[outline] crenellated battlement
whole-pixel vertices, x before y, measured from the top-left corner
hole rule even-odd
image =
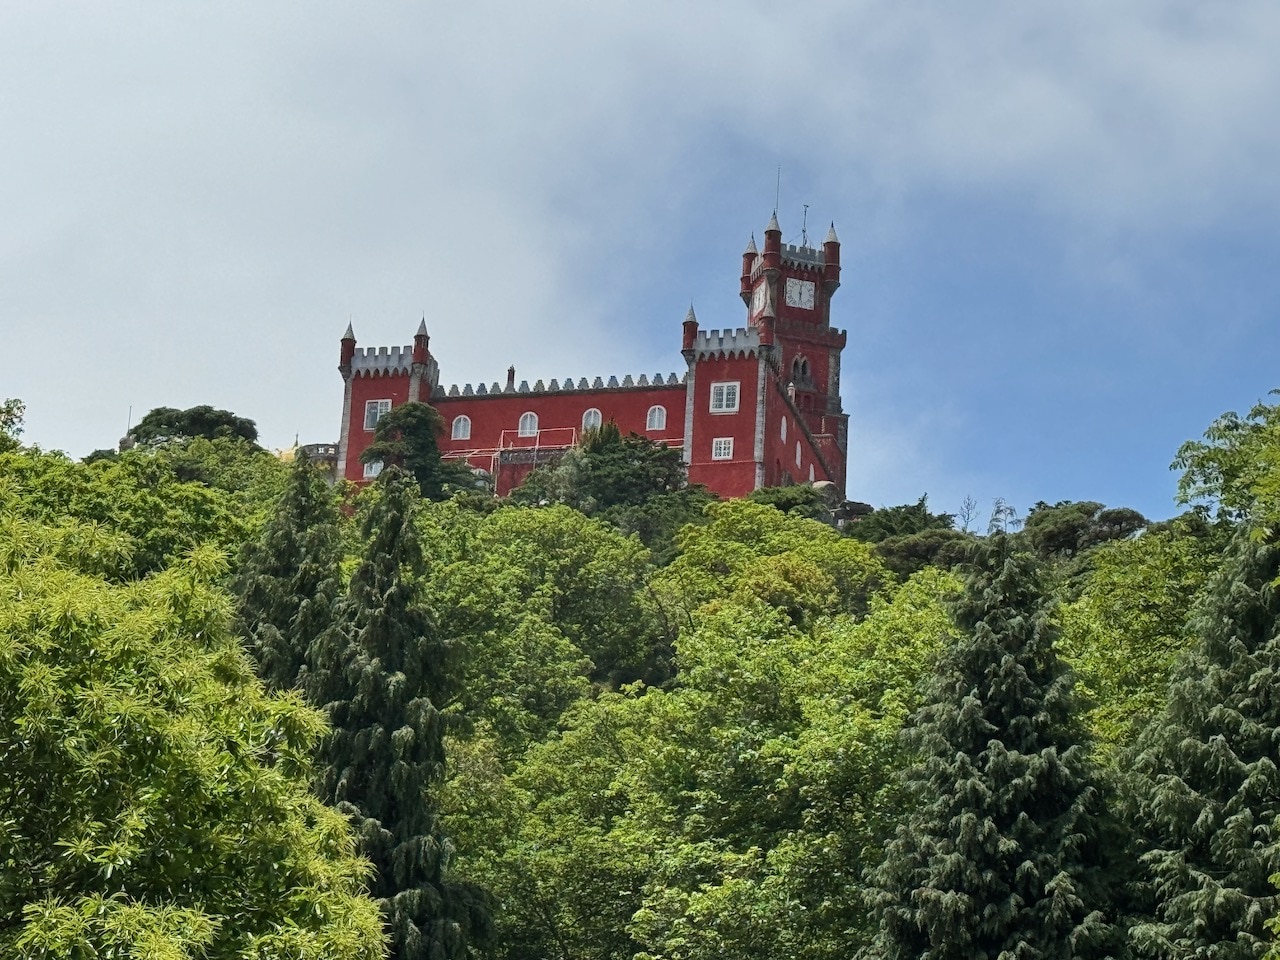
[[[783,244],[782,249],[782,261],[797,265],[818,268],[824,267],[826,262],[822,250],[813,247],[793,244]]]
[[[407,346],[355,348],[351,361],[351,368],[354,376],[365,376],[410,374],[413,363],[413,345]]]
[[[531,387],[526,379],[517,386],[503,386],[497,382],[488,385],[481,383],[475,386],[469,383],[460,386],[455,384],[446,388],[442,385],[437,386],[432,393],[432,399],[438,399],[526,394],[536,395],[590,393],[608,390],[622,390],[683,387],[687,374],[678,375],[674,372],[665,376],[660,373],[654,375],[652,379],[644,373],[635,378],[628,374],[620,382],[616,375],[609,377],[607,382],[599,376],[592,380],[582,377],[575,382],[573,378],[566,378],[563,382],[554,378],[547,382],[539,379]]]
[[[751,356],[758,352],[760,347],[760,339],[759,330],[753,327],[721,330],[717,329],[697,331],[690,348],[696,358],[715,357]]]

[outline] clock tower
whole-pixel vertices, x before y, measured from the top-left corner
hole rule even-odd
[[[820,249],[809,245],[806,235],[799,244],[784,244],[775,211],[765,229],[763,252],[757,250],[753,237],[743,256],[740,292],[748,311],[748,325],[760,330],[762,344],[773,344],[773,368],[801,417],[815,438],[830,438],[834,461],[845,463],[847,448],[847,416],[843,413],[840,395],[840,358],[847,339],[845,332],[830,327],[830,302],[840,284],[840,245],[833,223]]]

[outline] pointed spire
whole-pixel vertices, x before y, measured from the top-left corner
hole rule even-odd
[[[425,317],[423,317],[417,330],[415,336],[427,336],[428,332],[425,322]]]
[[[834,226],[834,222],[832,221],[828,234],[827,234],[825,242],[830,243],[838,243],[839,241]]]
[[[753,232],[746,248],[744,251],[744,255],[756,255],[758,252],[754,238],[754,234]]]
[[[690,307],[686,315],[685,320],[686,323],[691,322],[697,323],[697,320],[692,302],[691,301]]]
[[[781,232],[780,226],[778,222],[775,209],[772,214],[769,222],[766,227],[766,232],[774,231]]]
[[[353,330],[352,323],[349,322],[345,332],[341,339],[346,340],[354,340],[355,336]]]

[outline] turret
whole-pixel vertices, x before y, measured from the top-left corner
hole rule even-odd
[[[824,267],[823,272],[824,284],[828,296],[838,288],[840,281],[840,244],[834,226],[833,221],[823,245],[823,253]]]
[[[764,236],[764,243],[763,266],[770,275],[770,279],[775,278],[781,267],[782,232],[777,219],[775,211],[765,229]]]
[[[740,294],[744,302],[749,304],[752,296],[752,290],[751,279],[758,253],[753,233],[743,254],[742,272],[740,282]]]
[[[698,330],[698,323],[692,302],[683,322],[682,350],[691,350],[696,339]]]
[[[424,317],[418,328],[414,338],[413,355],[413,364],[426,364],[429,355],[428,350],[429,338]]]
[[[352,368],[352,361],[356,347],[356,339],[350,322],[340,342],[340,358],[339,371],[345,379],[350,377]]]

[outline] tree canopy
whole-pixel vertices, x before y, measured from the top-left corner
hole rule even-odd
[[[150,411],[130,430],[130,434],[138,443],[150,445],[167,441],[197,438],[214,439],[228,437],[236,437],[255,444],[259,435],[254,421],[240,417],[229,411],[215,408],[208,405],[199,405],[184,410],[168,407],[159,407]]]

